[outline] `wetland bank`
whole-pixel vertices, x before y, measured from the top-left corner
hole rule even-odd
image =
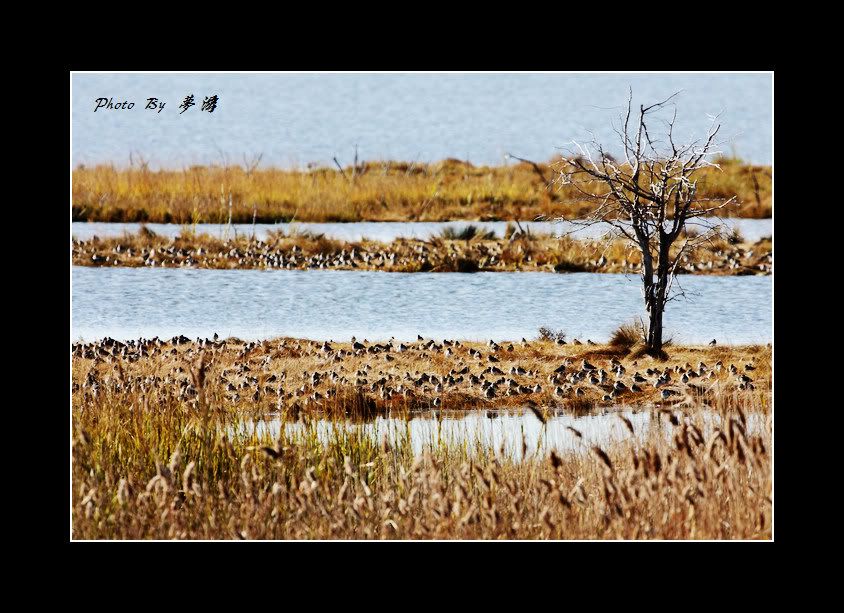
[[[431,221],[467,220],[490,221],[582,216],[594,208],[575,189],[551,183],[568,166],[556,160],[534,164],[522,163],[504,166],[479,166],[453,158],[434,163],[389,161],[363,162],[344,168],[321,167],[305,170],[243,166],[195,166],[181,170],[151,170],[144,161],[140,167],[120,168],[104,165],[75,168],[72,179],[73,221],[191,223],[276,223],[280,222]],[[722,170],[705,169],[701,179],[702,198],[738,195],[739,205],[722,211],[722,217],[769,218],[772,214],[772,167],[749,164],[730,157],[717,160]]]
[[[556,338],[498,345],[424,341],[389,350],[376,343],[315,343],[294,339],[253,342],[178,338],[124,343],[106,340],[73,348],[74,533],[76,538],[241,539],[434,539],[641,538],[660,539],[719,538],[766,539],[771,537],[770,351],[764,347],[679,347],[674,358],[662,363],[620,346],[561,345]],[[595,397],[604,391],[598,378],[616,365],[612,380],[644,378],[640,400],[649,406],[646,420],[624,411],[613,416],[624,436],[597,437],[574,419],[561,428],[548,402],[555,394],[529,387],[534,380],[583,375],[574,388],[588,389],[588,402],[558,405],[563,414],[586,415],[596,410]],[[526,409],[537,431],[531,442],[514,430],[495,443],[475,433],[444,432],[445,406],[469,406],[470,397],[504,410]],[[515,391],[490,400],[473,379],[499,380],[495,367],[512,364],[507,379],[523,383],[492,386]],[[412,426],[417,401],[437,411],[426,436]],[[393,418],[390,432],[348,425],[378,419],[380,414]],[[298,427],[259,427],[269,418]]]
[[[769,539],[773,537],[772,169],[766,107],[770,77],[738,75],[205,75],[75,75],[71,191],[71,539],[492,539]],[[666,113],[664,139],[641,141],[648,112],[672,101],[661,92],[671,79],[692,91],[682,104],[697,119],[726,97],[736,102],[727,147],[712,148],[716,119],[703,141],[677,147],[672,137],[695,127]],[[631,82],[661,102],[640,109],[639,147],[624,121],[590,134],[621,138],[622,152],[556,147],[602,115],[595,103],[630,91]],[[174,101],[194,87],[221,93],[216,113],[91,112],[93,100],[109,91],[121,100],[140,100],[151,92]]]
[[[688,299],[667,314],[666,327],[677,339],[661,360],[645,353],[636,328],[613,329],[641,309],[636,254],[606,240],[489,233],[465,228],[433,237],[348,241],[301,232],[219,238],[185,231],[166,237],[150,232],[74,240],[71,403],[73,446],[73,536],[77,539],[766,539],[772,538],[772,448],[771,241],[723,240],[694,254],[684,265]],[[478,274],[448,274],[469,259]]]
[[[246,236],[220,239],[204,234],[197,235],[187,228],[174,238],[160,237],[144,227],[135,235],[73,241],[73,264],[81,266],[108,266],[231,269],[287,269],[383,270],[389,272],[470,272],[519,271],[637,273],[641,270],[641,252],[620,240],[581,240],[520,232],[510,224],[501,239],[470,224],[459,232],[446,228],[440,235],[424,240],[398,238],[390,243],[366,240],[352,242],[340,241],[306,231],[288,234],[272,231],[263,239]],[[714,240],[684,258],[677,274],[744,275],[768,275],[772,268],[772,241],[764,238],[752,244],[748,243],[736,232],[726,238]]]

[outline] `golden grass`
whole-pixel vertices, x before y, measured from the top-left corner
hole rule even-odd
[[[771,539],[772,533],[771,427],[768,419],[754,430],[749,424],[756,414],[698,408],[683,413],[654,413],[649,428],[618,442],[594,447],[574,429],[570,434],[581,439],[580,448],[570,453],[529,451],[521,462],[502,450],[486,448],[480,443],[441,440],[427,445],[423,456],[414,456],[409,431],[399,428],[391,441],[338,423],[325,440],[307,417],[301,429],[290,432],[283,427],[277,440],[229,417],[208,414],[178,402],[167,405],[137,394],[117,400],[104,398],[91,407],[73,409],[72,493],[73,539]]]
[[[349,243],[308,234],[287,235],[272,232],[265,241],[243,236],[224,240],[187,231],[173,240],[143,231],[138,234],[73,243],[73,264],[88,266],[142,266],[189,267],[222,269],[241,268],[324,268],[418,272],[530,271],[637,273],[641,264],[641,255],[636,248],[621,240],[576,240],[569,237],[557,238],[545,235],[520,235],[514,239],[477,237],[466,240],[436,237],[429,240],[398,239],[390,244],[367,240]],[[753,244],[733,244],[720,238],[703,245],[686,257],[679,269],[679,273],[729,275],[771,274],[772,246],[769,238]]]
[[[559,344],[547,339],[518,343],[409,343],[389,361],[374,343],[364,342],[364,349],[333,341],[326,352],[321,342],[287,338],[248,343],[234,339],[197,343],[184,338],[129,346],[107,341],[73,347],[73,538],[88,539],[768,539],[772,536],[770,399],[771,353],[769,346],[672,347],[665,363],[606,344]],[[527,386],[546,379],[564,359],[609,368],[615,358],[631,373],[652,368],[679,370],[723,363],[708,392],[661,403],[652,389],[638,396],[622,395],[619,402],[652,406],[650,426],[633,437],[596,448],[586,439],[575,452],[562,454],[530,451],[520,462],[507,450],[489,449],[481,441],[431,440],[423,456],[415,456],[408,428],[398,427],[389,440],[346,425],[348,419],[387,415],[411,418],[414,409],[428,407],[439,396],[445,409],[529,406],[544,423],[556,408],[582,415],[595,409],[601,389],[590,385],[584,398],[559,399],[544,391],[488,401],[471,386],[457,384],[438,395],[430,380],[403,397],[393,387],[406,373],[444,378],[462,366],[474,374],[489,366],[488,355],[500,356],[495,366],[506,372],[515,364],[529,372],[515,377]],[[280,413],[282,419],[300,419],[300,429],[281,428],[278,439],[252,426],[253,421]],[[737,391],[729,366],[753,376],[756,390]],[[316,416],[334,420],[327,438],[318,434]],[[381,381],[394,392],[386,396],[375,391]],[[324,398],[311,402],[315,390]]]
[[[370,162],[342,171],[322,167],[308,171],[291,171],[272,168],[249,170],[236,166],[198,166],[179,170],[150,171],[147,167],[120,169],[111,166],[77,167],[72,176],[73,220],[114,222],[139,221],[174,223],[233,223],[299,221],[322,222],[372,221],[523,220],[539,217],[582,216],[593,206],[581,200],[572,187],[549,186],[546,182],[554,176],[553,161],[539,165],[545,180],[527,163],[498,167],[476,166],[449,158],[436,164],[410,164],[402,162]],[[772,167],[747,165],[736,159],[721,159],[722,172],[709,168],[701,172],[700,197],[738,197],[740,204],[723,212],[725,216],[769,218],[772,211]]]

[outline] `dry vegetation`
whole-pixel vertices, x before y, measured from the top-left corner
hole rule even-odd
[[[320,440],[313,424],[273,440],[268,435],[232,434],[228,422],[184,412],[102,403],[95,412],[75,411],[73,453],[73,537],[81,539],[770,539],[772,534],[770,427],[752,435],[743,414],[723,413],[720,427],[706,430],[701,416],[655,415],[663,426],[650,428],[643,441],[635,439],[562,455],[537,452],[518,462],[509,454],[477,446],[442,442],[415,459],[407,437],[391,442],[339,426],[327,440]]]
[[[770,348],[761,347],[676,347],[665,362],[609,345],[560,345],[558,340],[533,340],[516,346],[473,343],[443,344],[419,341],[401,352],[382,351],[373,343],[330,345],[286,338],[256,343],[217,341],[136,342],[131,345],[109,341],[73,346],[73,537],[77,539],[329,539],[546,539],[550,538],[697,539],[771,539]],[[412,419],[413,398],[442,399],[442,407],[528,406],[542,422],[552,418],[549,409],[588,410],[592,403],[569,402],[544,392],[503,396],[489,403],[446,379],[461,363],[478,372],[493,354],[502,357],[494,366],[517,364],[527,371],[519,380],[544,379],[566,358],[610,367],[614,359],[628,368],[622,379],[651,367],[676,374],[669,387],[687,390],[666,402],[652,401],[650,425],[626,439],[599,447],[571,429],[580,444],[578,451],[560,454],[531,450],[518,462],[510,450],[487,448],[481,441],[433,441],[421,457],[413,454],[409,430],[399,427],[390,438],[342,425],[350,417],[368,418],[376,411]],[[714,370],[719,360],[723,365],[710,380],[713,389],[693,396],[676,377],[703,361]],[[281,428],[278,438],[249,424],[270,414],[300,422],[298,429]],[[402,373],[433,375],[403,398],[393,386]],[[321,438],[314,418],[322,414],[338,425]],[[741,389],[737,381],[751,363],[755,389]],[[437,381],[447,382],[441,394],[433,387]]]
[[[104,395],[119,398],[125,393],[144,392],[157,404],[186,400],[197,406],[202,401],[221,411],[254,415],[286,411],[296,414],[309,411],[341,416],[361,417],[431,408],[490,408],[530,404],[573,411],[616,404],[639,405],[662,403],[664,392],[670,391],[669,405],[703,402],[712,405],[769,407],[771,374],[770,349],[762,346],[675,347],[667,360],[647,356],[640,345],[622,347],[572,339],[571,343],[544,340],[498,343],[420,340],[411,343],[321,342],[290,338],[247,343],[236,339],[192,341],[185,338],[165,340],[152,339],[124,344],[109,339],[89,344],[73,345],[73,401],[83,407]],[[193,372],[201,360],[205,364],[201,395]],[[613,391],[615,381],[624,382],[626,389]],[[584,373],[583,360],[595,369]]]
[[[425,272],[530,271],[639,273],[642,256],[638,249],[621,240],[582,240],[509,232],[506,238],[489,237],[470,226],[461,233],[449,233],[428,240],[398,239],[389,244],[366,240],[349,243],[306,233],[288,235],[272,231],[265,241],[244,236],[222,239],[185,231],[178,237],[172,239],[156,235],[145,229],[135,235],[73,242],[73,264],[89,266],[153,266],[228,269],[236,268],[283,269],[329,268],[336,269],[381,270],[393,272]],[[753,244],[743,243],[740,237],[710,241],[685,257],[677,272],[683,274],[768,275],[772,268],[772,245],[770,239],[763,239]]]
[[[146,164],[119,170],[113,166],[77,167],[72,176],[73,219],[81,221],[192,223],[232,223],[300,221],[321,222],[373,221],[524,220],[544,216],[583,216],[594,206],[581,200],[573,188],[548,186],[557,169],[554,161],[534,167],[525,163],[496,167],[477,166],[450,158],[435,164],[412,164],[400,162],[370,162],[339,170],[324,167],[303,171],[212,166],[193,167],[182,170],[151,171]],[[721,159],[722,171],[707,169],[701,172],[701,197],[719,198],[737,196],[740,204],[721,213],[737,217],[769,218],[772,212],[772,172],[769,166],[751,166],[734,159]]]
[[[278,438],[236,425],[235,418],[188,406],[183,401],[163,406],[134,393],[118,399],[103,397],[90,407],[73,409],[73,535],[75,539],[748,539],[772,538],[771,430],[769,420],[756,433],[747,423],[756,416],[736,409],[718,412],[715,426],[705,424],[704,409],[654,412],[649,429],[623,441],[594,447],[584,440],[577,452],[560,454],[531,450],[521,462],[505,450],[485,448],[482,443],[439,441],[420,456],[413,455],[409,436],[399,431],[392,441],[339,425],[326,438],[319,437],[315,423],[305,417],[301,430],[281,429]]]

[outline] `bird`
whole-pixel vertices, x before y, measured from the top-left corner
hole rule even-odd
[[[716,346],[717,342],[716,343],[716,339],[712,339],[709,344],[711,346]]]
[[[591,371],[596,369],[597,368],[593,365],[589,363],[584,359],[582,361],[582,369],[585,370]]]

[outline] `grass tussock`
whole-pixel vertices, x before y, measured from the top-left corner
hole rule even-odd
[[[474,239],[487,240],[496,240],[496,235],[494,231],[489,231],[485,232],[475,225],[470,224],[460,230],[450,227],[445,228],[440,232],[440,237],[446,240],[462,240],[469,241]]]
[[[73,219],[80,221],[189,223],[274,223],[293,220],[319,222],[382,221],[511,220],[584,215],[593,205],[584,202],[572,186],[549,186],[528,163],[495,167],[477,166],[455,159],[431,164],[410,164],[402,162],[370,162],[341,170],[324,167],[302,170],[229,166],[197,166],[176,170],[151,171],[147,165],[122,169],[109,165],[75,168],[72,178]],[[703,198],[738,196],[739,204],[723,213],[734,217],[771,218],[771,167],[746,165],[739,160],[721,159],[722,171],[707,169],[700,174],[699,193]],[[539,166],[546,177],[554,176],[553,160]]]
[[[609,343],[612,346],[626,349],[630,349],[636,345],[645,341],[645,326],[641,320],[620,325],[613,333],[610,338]]]

